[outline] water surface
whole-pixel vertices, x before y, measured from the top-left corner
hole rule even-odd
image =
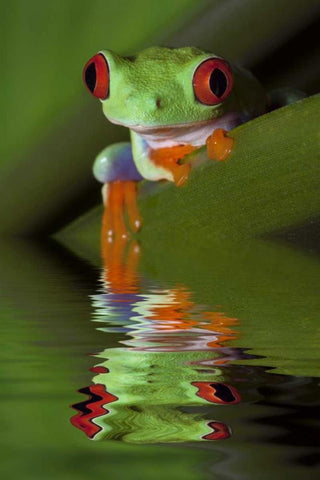
[[[86,479],[95,475],[117,478],[150,479],[253,479],[317,477],[319,426],[317,422],[319,403],[319,367],[317,341],[319,318],[319,259],[312,254],[282,246],[256,243],[255,248],[224,248],[207,256],[205,263],[177,252],[174,257],[146,249],[134,242],[105,243],[94,259],[88,255],[83,259],[52,241],[44,244],[13,242],[1,245],[3,306],[2,313],[3,367],[2,371],[4,426],[3,445],[5,478]]]

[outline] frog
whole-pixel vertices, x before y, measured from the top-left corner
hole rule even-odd
[[[231,63],[221,56],[192,47],[171,48],[167,47],[150,47],[133,56],[121,56],[110,50],[101,50],[86,63],[83,72],[83,80],[89,92],[101,101],[103,113],[110,122],[129,128],[131,142],[120,142],[108,146],[99,153],[94,162],[93,173],[96,179],[103,184],[102,191],[104,210],[102,221],[103,232],[110,240],[116,237],[128,237],[130,229],[135,234],[142,227],[142,220],[137,203],[138,184],[143,180],[173,182],[179,188],[187,182],[191,169],[190,156],[199,149],[205,147],[209,159],[222,162],[232,153],[234,142],[228,131],[266,112],[268,100],[265,90],[255,77],[247,70]],[[124,220],[128,217],[128,227]]]
[[[167,352],[147,351],[137,348],[107,348],[95,356],[98,363],[90,369],[94,375],[91,384],[78,390],[82,394],[87,396],[70,407],[77,412],[70,419],[72,425],[82,431],[89,439],[94,441],[117,440],[132,444],[151,443],[203,442],[226,440],[232,436],[231,426],[221,420],[232,407],[241,403],[241,395],[237,388],[229,383],[228,370],[211,366],[217,357],[216,351],[173,351]]]

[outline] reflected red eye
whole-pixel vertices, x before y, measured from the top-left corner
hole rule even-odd
[[[220,404],[236,404],[242,402],[239,394],[235,387],[223,383],[213,382],[204,382],[193,382],[190,384],[198,388],[198,392],[196,392],[196,395],[210,402]]]
[[[203,436],[202,438],[208,440],[218,440],[227,439],[231,437],[231,432],[228,427],[228,426],[221,422],[213,421],[208,423],[208,426],[212,428],[212,432]]]
[[[202,62],[197,68],[193,77],[193,87],[196,98],[202,103],[206,105],[215,105],[224,101],[231,92],[233,84],[233,75],[229,64],[224,60],[217,58],[211,58]]]
[[[88,90],[96,97],[100,99],[106,99],[109,93],[109,71],[107,62],[105,58],[102,54],[95,54],[86,64],[83,71],[83,80]]]

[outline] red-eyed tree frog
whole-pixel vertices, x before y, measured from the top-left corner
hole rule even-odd
[[[95,178],[104,184],[102,191],[105,208],[103,220],[104,230],[110,236],[127,236],[127,230],[124,219],[124,213],[126,209],[132,231],[136,232],[142,224],[136,202],[137,182],[143,179],[155,181],[165,179],[180,186],[187,180],[191,165],[181,161],[188,154],[205,145],[209,159],[225,160],[232,150],[233,139],[227,136],[227,131],[265,112],[267,103],[267,97],[261,85],[248,71],[232,65],[220,56],[189,47],[175,49],[159,47],[151,47],[132,57],[122,57],[108,50],[101,51],[90,59],[84,67],[83,78],[90,93],[101,100],[103,112],[109,121],[130,128],[131,143],[119,143],[108,146],[96,158],[93,169]]]

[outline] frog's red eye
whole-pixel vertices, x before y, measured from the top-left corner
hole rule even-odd
[[[107,62],[105,58],[102,54],[95,54],[86,64],[83,71],[83,80],[88,90],[96,97],[100,99],[106,99],[108,95],[109,91],[109,70]]]
[[[197,100],[206,105],[215,105],[224,101],[231,92],[233,84],[233,75],[229,64],[225,61],[219,58],[211,58],[200,63],[195,72],[193,78],[193,88]]]

